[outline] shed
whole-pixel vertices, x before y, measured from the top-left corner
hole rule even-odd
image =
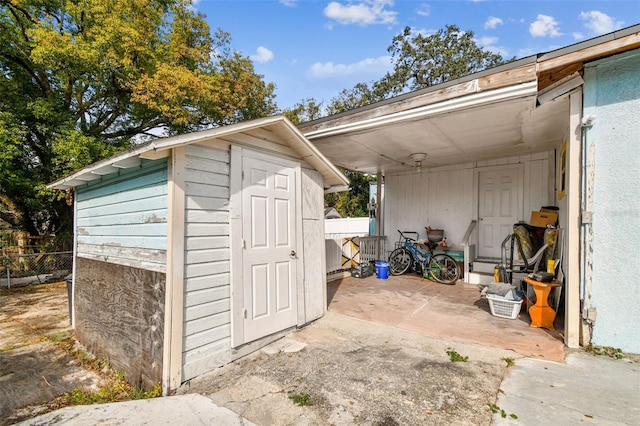
[[[113,366],[124,373],[128,381],[148,388],[161,382],[165,395],[187,380],[247,354],[282,336],[286,332],[323,316],[326,308],[323,191],[343,190],[349,181],[284,116],[276,116],[168,138],[161,138],[89,166],[49,185],[49,189],[74,190],[75,227],[72,320],[78,340],[97,356],[106,356]]]

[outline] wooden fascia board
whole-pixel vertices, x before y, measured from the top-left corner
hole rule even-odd
[[[605,57],[620,53],[640,47],[640,33],[636,33],[631,35],[592,46],[557,57],[539,61],[538,68],[539,73],[549,72],[553,70],[565,68],[573,64],[582,64]]]
[[[513,69],[509,69],[492,74],[484,75],[472,80],[434,90],[395,102],[382,105],[378,107],[338,117],[332,120],[327,120],[308,126],[303,126],[299,128],[305,135],[316,131],[354,123],[430,105],[473,94],[520,84],[536,81],[536,63],[531,63]]]
[[[551,86],[572,75],[577,73],[582,76],[583,72],[583,63],[574,63],[561,68],[539,73],[538,82],[538,90],[541,92]]]

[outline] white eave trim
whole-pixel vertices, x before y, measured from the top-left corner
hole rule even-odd
[[[537,98],[538,104],[541,105],[550,101],[554,100],[567,94],[579,86],[583,85],[584,81],[579,72],[575,72],[540,91]]]
[[[366,130],[389,124],[394,124],[400,122],[477,106],[487,104],[513,99],[531,96],[535,96],[537,92],[537,82],[534,81],[489,91],[478,93],[399,112],[383,116],[368,119],[310,132],[304,134],[309,140],[338,135],[356,131]]]
[[[301,145],[298,149],[312,153],[312,158],[306,158],[323,176],[330,186],[343,185],[348,185],[349,182],[345,175],[322,154],[286,117],[279,115],[220,127],[204,131],[186,134],[168,138],[160,138],[110,158],[98,162],[84,168],[64,178],[47,185],[47,188],[52,189],[64,190],[85,184],[89,181],[99,179],[104,175],[126,168],[136,167],[140,165],[142,161],[140,157],[158,157],[161,155],[150,155],[181,146],[195,143],[236,133],[245,132],[272,125],[280,125],[287,129],[294,137],[295,143]],[[296,150],[296,146],[291,146],[292,149]]]

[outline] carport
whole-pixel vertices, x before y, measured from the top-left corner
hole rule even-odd
[[[426,237],[425,227],[442,228],[452,249],[464,253],[464,281],[469,284],[492,283],[492,269],[501,257],[502,240],[512,232],[514,223],[528,223],[532,212],[549,205],[558,209],[560,234],[557,253],[563,277],[564,342],[569,347],[578,347],[580,334],[581,194],[581,173],[582,129],[590,124],[583,121],[583,68],[587,63],[635,46],[634,36],[622,31],[551,52],[529,57],[457,80],[300,125],[299,129],[336,166],[377,176],[377,183],[376,229],[378,258],[386,259],[398,239],[397,229],[419,232],[420,239]]]

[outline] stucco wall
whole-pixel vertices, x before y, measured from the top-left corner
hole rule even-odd
[[[585,307],[596,313],[591,342],[596,345],[616,347],[628,352],[640,353],[640,279],[638,275],[637,258],[640,247],[640,84],[638,71],[640,67],[640,49],[590,64],[585,67],[584,116],[596,116],[593,126],[585,129],[584,136],[587,152],[593,152],[594,158],[593,164],[588,164],[593,170],[593,185],[591,195],[593,199],[593,212],[592,235],[590,245],[593,253],[592,274],[586,277]]]

